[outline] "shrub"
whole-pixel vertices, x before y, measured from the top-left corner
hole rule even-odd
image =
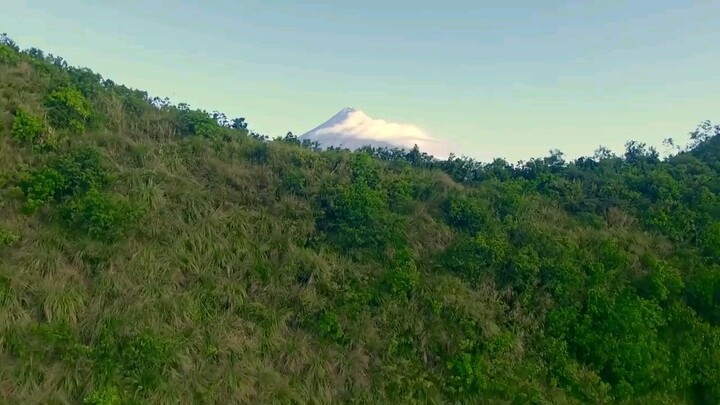
[[[207,112],[200,110],[191,110],[188,108],[179,108],[178,113],[178,119],[177,123],[178,127],[178,132],[182,135],[190,136],[194,135],[206,138],[212,138],[220,133],[220,127],[216,121]]]
[[[85,146],[84,148],[74,149],[53,159],[50,164],[54,168],[66,179],[67,183],[66,193],[69,195],[85,192],[93,188],[101,189],[110,183],[111,177],[102,163],[102,157],[97,150]]]
[[[101,96],[104,90],[102,84],[103,79],[102,76],[87,68],[69,67],[67,70],[68,74],[74,85],[84,96],[90,99],[96,99]]]
[[[642,262],[648,267],[648,274],[640,281],[636,287],[639,293],[646,298],[653,298],[660,302],[665,301],[672,297],[678,296],[685,288],[681,273],[678,269],[666,262],[649,255],[641,258]]]
[[[406,247],[397,252],[393,262],[392,268],[386,274],[386,284],[390,291],[394,295],[399,295],[409,297],[420,283],[420,274],[410,252]]]
[[[708,256],[713,256],[720,259],[720,222],[714,222],[708,226],[703,233],[702,240],[702,244],[707,253]]]
[[[339,318],[335,312],[324,310],[315,314],[315,315],[311,322],[314,330],[321,336],[337,343],[342,343],[345,338],[345,334],[340,323]]]
[[[14,244],[19,238],[17,235],[8,230],[4,228],[0,227],[0,248]]]
[[[166,368],[172,365],[174,359],[171,342],[165,340],[147,333],[129,335],[119,333],[115,324],[110,322],[102,326],[99,338],[92,347],[91,356],[95,371],[96,380],[101,386],[108,387],[95,393],[94,397],[87,400],[95,399],[95,403],[114,403],[112,402],[97,402],[103,400],[116,399],[119,393],[113,386],[113,382],[118,382],[118,378],[130,383],[136,392],[148,391],[156,388],[166,376]]]
[[[569,347],[583,363],[601,371],[604,380],[610,383],[617,398],[623,400],[630,395],[643,395],[649,393],[654,385],[668,372],[668,348],[659,339],[659,331],[665,322],[661,308],[656,301],[644,299],[636,295],[629,289],[616,293],[605,291],[601,288],[590,288],[584,314],[574,326],[570,336],[566,338]],[[627,391],[631,388],[635,394]]]
[[[354,184],[359,185],[364,185],[374,189],[376,188],[380,181],[379,173],[371,156],[366,153],[360,153],[353,156],[352,165],[352,179]]]
[[[504,235],[500,234],[494,235],[485,235],[479,234],[473,238],[460,238],[446,249],[439,257],[438,264],[451,271],[464,277],[469,280],[476,280],[484,274],[493,274],[493,270],[498,271],[503,270],[506,265],[510,248],[507,240]]]
[[[297,195],[302,195],[304,191],[307,187],[308,181],[307,177],[304,172],[296,168],[285,168],[281,172],[281,176],[280,180],[281,184],[281,188],[286,191]]]
[[[93,188],[101,188],[110,183],[110,176],[102,165],[101,158],[98,152],[90,148],[82,148],[57,156],[50,161],[48,165],[25,174],[20,182],[20,187],[24,194],[26,200],[25,207],[26,212],[31,213],[36,211],[47,202],[52,201],[60,202],[65,197],[85,192]]]
[[[321,229],[329,231],[334,243],[343,251],[348,252],[372,248],[376,252],[382,252],[387,246],[400,246],[404,240],[402,217],[390,211],[386,191],[380,188],[379,174],[371,157],[365,153],[354,155],[351,163],[352,171],[352,184],[344,187],[338,187],[333,194],[327,201],[324,216],[319,224]]]
[[[122,403],[121,398],[119,392],[117,388],[113,386],[102,389],[98,391],[92,391],[94,392],[84,399],[84,404],[91,405],[118,405]]]
[[[76,231],[81,231],[96,239],[107,242],[113,242],[126,233],[140,216],[140,211],[133,205],[123,200],[100,191],[111,182],[110,176],[102,164],[100,155],[96,150],[89,148],[80,148],[55,157],[46,166],[25,174],[21,180],[20,187],[25,197],[25,211],[31,214],[47,203],[53,201],[60,204],[58,217],[63,225]]]
[[[489,222],[490,218],[494,216],[490,208],[483,202],[479,199],[464,195],[457,194],[450,197],[445,204],[445,214],[449,225],[473,235],[481,230]]]
[[[512,260],[508,260],[508,266],[502,271],[497,272],[497,278],[502,285],[512,286],[516,291],[521,292],[531,289],[535,284],[540,274],[541,260],[536,250],[528,247],[522,247],[509,254]]]
[[[92,188],[88,192],[80,194],[68,200],[60,206],[60,219],[65,226],[75,231],[86,233],[93,238],[107,242],[112,242],[117,240],[131,228],[139,217],[139,211],[132,204]]]
[[[408,206],[413,200],[412,196],[411,183],[405,179],[398,179],[389,183],[387,188],[388,196],[388,201],[391,211],[399,213],[409,213]]]
[[[482,357],[472,353],[462,352],[447,362],[447,367],[450,372],[450,376],[444,382],[444,387],[450,397],[463,397],[476,395],[485,388],[484,383],[486,379],[483,370],[484,363]]]
[[[402,228],[399,217],[388,209],[386,201],[380,192],[361,184],[354,184],[338,192],[331,200],[320,227],[328,230],[334,242],[341,250],[348,252],[359,249],[373,249],[377,252],[388,246],[397,245],[404,236],[401,232]]]
[[[170,363],[172,354],[169,344],[156,337],[145,334],[130,337],[121,348],[121,357],[124,370],[127,375],[134,386],[140,389],[153,389],[158,385],[163,375],[163,370],[166,365]]]
[[[702,317],[708,321],[713,325],[720,325],[720,266],[699,266],[688,274],[687,287],[685,294],[688,304]]]
[[[7,44],[0,41],[0,64],[12,65],[16,65],[20,60],[20,56],[17,50]]]
[[[46,99],[46,105],[49,110],[49,115],[52,125],[58,128],[68,129],[75,133],[79,133],[83,132],[92,112],[90,104],[78,90],[67,87],[62,87],[51,92]]]
[[[55,199],[58,199],[61,194],[67,187],[67,179],[59,172],[51,167],[43,167],[41,169],[25,174],[20,182],[20,187],[25,197],[25,203],[24,208],[25,212],[30,213],[35,212],[46,203]]]
[[[44,126],[42,120],[21,109],[17,109],[11,131],[11,134],[17,141],[22,142],[33,143],[41,136],[44,131]]]

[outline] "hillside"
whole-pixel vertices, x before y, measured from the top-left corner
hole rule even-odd
[[[687,145],[663,160],[651,148],[630,141],[623,157],[601,149],[593,156],[566,163],[559,152],[517,166],[498,159],[489,165],[452,156],[441,162],[417,150],[366,149],[355,153],[334,148],[322,152],[293,136],[272,140],[248,130],[244,119],[230,119],[131,89],[35,49],[20,52],[10,39],[2,36],[0,54],[0,402],[15,404],[54,403],[369,403],[585,403],[709,404],[720,402],[720,129],[704,122]]]

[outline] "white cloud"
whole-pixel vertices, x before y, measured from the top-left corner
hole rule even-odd
[[[450,151],[450,144],[434,138],[421,129],[414,125],[390,122],[380,119],[373,119],[361,111],[356,110],[348,113],[346,117],[341,121],[314,131],[314,135],[332,135],[341,134],[346,138],[363,139],[394,144],[402,147],[411,148],[417,143],[420,150],[441,158],[446,157]]]

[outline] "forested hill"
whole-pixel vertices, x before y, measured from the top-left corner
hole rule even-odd
[[[567,162],[559,152],[515,166],[499,159],[489,165],[454,157],[440,162],[416,150],[323,151],[290,135],[275,141],[247,130],[246,120],[198,110],[130,89],[36,49],[22,51],[3,35],[0,56],[0,402],[13,404],[56,403],[120,404],[131,403],[469,403],[563,404],[567,403],[718,404],[720,398],[720,127],[702,123],[687,145],[665,159],[644,145],[631,141],[622,157],[601,149],[594,156]]]

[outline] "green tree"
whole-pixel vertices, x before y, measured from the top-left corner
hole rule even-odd
[[[76,134],[84,131],[92,111],[90,105],[82,94],[77,90],[72,88],[64,87],[52,91],[47,97],[45,104],[48,109],[49,118],[52,125],[58,128],[67,129]]]

